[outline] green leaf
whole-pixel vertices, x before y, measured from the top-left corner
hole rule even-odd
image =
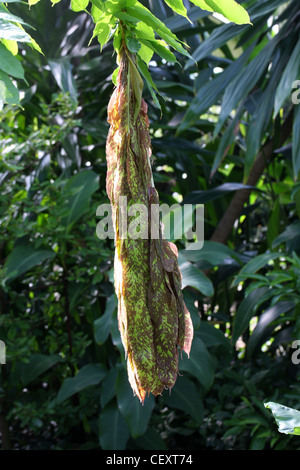
[[[221,111],[218,123],[216,127],[215,134],[219,132],[225,121],[230,114],[232,110],[236,108],[240,102],[254,87],[265,71],[268,65],[276,44],[276,40],[272,40],[263,49],[260,53],[256,55],[254,59],[234,77],[226,89],[222,103]]]
[[[63,194],[65,201],[64,205],[68,212],[68,215],[63,220],[63,222],[69,230],[71,225],[76,221],[88,210],[90,197],[99,188],[99,176],[93,171],[86,170],[88,171],[82,171],[72,177],[64,187]]]
[[[203,86],[198,90],[196,95],[189,107],[179,127],[179,131],[182,131],[188,128],[205,112],[223,95],[225,89],[232,82],[248,60],[252,49],[250,46],[238,59],[234,61],[225,69],[223,73],[217,75],[215,79],[205,82]],[[217,133],[215,130],[214,134],[216,137]]]
[[[272,322],[278,318],[284,313],[287,313],[295,307],[295,303],[290,301],[281,301],[270,307],[263,312],[259,317],[257,324],[250,337],[247,343],[247,351],[246,349],[247,358],[251,358],[251,357],[260,346],[268,339],[269,339],[274,329],[274,326],[272,326]]]
[[[251,24],[249,16],[247,12],[243,7],[233,0],[191,0],[191,2],[203,9],[209,11],[215,12],[221,14],[228,19],[228,20],[237,24]]]
[[[153,81],[150,73],[147,66],[145,64],[139,56],[137,56],[137,63],[139,71],[146,81],[148,87],[152,96],[153,100],[157,107],[161,110],[161,107],[156,95],[156,92],[159,93],[156,85]]]
[[[6,101],[6,87],[4,82],[0,80],[0,112],[3,108],[4,104]]]
[[[272,244],[272,248],[276,248],[278,245],[292,241],[295,239],[298,243],[300,236],[300,222],[298,221],[286,227],[284,231],[279,235],[276,237]]]
[[[215,29],[205,41],[201,42],[199,46],[193,51],[193,59],[198,62],[205,58],[213,52],[218,49],[229,41],[233,38],[240,32],[244,31],[246,27],[244,26],[238,26],[233,29],[232,25],[225,24]],[[189,60],[185,65],[185,69],[187,69],[194,65],[194,60]],[[250,46],[245,51],[249,50]]]
[[[87,7],[89,3],[89,0],[71,0],[71,7],[72,11],[77,12],[81,11],[86,10]]]
[[[187,18],[187,11],[182,1],[183,0],[164,0],[171,9],[178,14]]]
[[[204,342],[207,347],[216,346],[223,346],[227,349],[231,351],[232,347],[229,340],[220,329],[217,328],[212,324],[206,321],[201,321],[200,326],[196,333],[197,336]]]
[[[199,426],[202,423],[204,415],[204,409],[202,400],[201,395],[197,389],[196,385],[187,377],[184,375],[178,377],[174,386],[170,392],[170,396],[166,400],[166,405],[183,411],[192,417],[192,419],[196,421]]]
[[[29,43],[31,42],[31,38],[29,34],[28,34],[21,28],[14,24],[4,20],[5,19],[1,19],[1,12],[0,14],[0,38],[3,39],[11,40],[20,42]]]
[[[133,17],[138,19],[143,22],[149,27],[150,27],[168,44],[176,50],[188,57],[191,58],[191,57],[181,44],[175,34],[174,34],[166,27],[164,23],[157,18],[146,8],[139,2],[137,2],[134,8],[127,8],[127,12]]]
[[[20,276],[30,269],[48,259],[53,259],[56,255],[54,251],[39,248],[38,250],[35,246],[27,245],[16,245],[13,249],[9,255],[4,265],[5,274],[5,278],[6,282],[10,281]]]
[[[150,86],[157,91],[158,91],[156,84],[153,81],[150,73],[147,67],[146,66],[138,56],[137,58],[137,63],[140,73],[142,74],[146,81],[148,85],[149,86]]]
[[[300,105],[296,105],[295,108],[294,115],[292,141],[292,159],[293,163],[294,179],[297,180],[299,176],[300,170]]]
[[[300,38],[295,47],[281,76],[281,78],[276,91],[274,110],[274,116],[275,118],[280,109],[288,98],[290,97],[292,90],[292,83],[299,77],[300,63]]]
[[[231,192],[246,189],[254,189],[254,187],[241,184],[242,183],[226,183],[208,190],[204,190],[192,191],[184,198],[183,203],[186,204],[204,204],[209,201],[212,201],[221,197]]]
[[[112,315],[116,309],[117,305],[117,299],[114,293],[112,296],[107,299],[105,311],[103,315],[94,322],[94,333],[95,341],[100,345],[104,343],[107,339],[109,335],[110,331]]]
[[[131,53],[136,53],[140,50],[141,46],[140,42],[138,40],[131,36],[126,36],[126,38],[125,38],[127,47]]]
[[[271,211],[271,212],[268,225],[267,235],[268,247],[272,249],[272,244],[274,240],[278,235],[280,227],[280,207],[279,198],[277,198],[274,203],[274,205]]]
[[[121,367],[116,382],[117,400],[119,409],[129,428],[132,436],[134,438],[141,435],[146,431],[154,406],[154,397],[151,395],[145,399],[144,405],[141,404],[137,396],[134,397],[128,379],[127,374],[123,367]]]
[[[63,359],[58,355],[53,355],[33,354],[30,358],[29,363],[20,364],[20,377],[22,382],[25,387],[34,380]]]
[[[300,411],[292,408],[287,407],[281,404],[272,402],[268,402],[263,405],[272,411],[273,415],[278,426],[279,432],[286,434],[300,435]]]
[[[136,27],[135,34],[136,32],[137,37],[144,39],[152,40],[155,39],[155,34],[152,28],[148,26],[144,23],[143,22],[139,22]],[[153,56],[154,52],[155,51],[151,48],[150,48],[144,44],[141,43],[141,47],[138,52],[138,56],[148,65]]]
[[[227,246],[221,243],[209,241],[205,241],[202,249],[195,252],[188,250],[181,250],[180,253],[185,258],[190,261],[193,262],[205,261],[209,263],[213,266],[218,266],[224,264],[226,260],[231,258],[236,260],[240,264],[242,263],[238,254],[231,249]]]
[[[166,444],[155,429],[151,427],[148,427],[145,433],[134,440],[135,444],[140,448],[144,450],[167,450]]]
[[[179,252],[178,260],[179,266],[182,276],[182,289],[188,286],[193,287],[198,290],[204,295],[209,297],[213,296],[214,290],[213,285],[209,278],[193,265],[184,258],[180,256]]]
[[[103,380],[101,384],[101,390],[100,399],[102,408],[106,407],[106,406],[116,394],[116,390],[115,386],[116,380],[118,373],[118,367],[114,367],[109,370],[109,371],[106,376]]]
[[[63,58],[47,60],[49,65],[52,73],[60,89],[65,93],[69,93],[71,98],[74,103],[77,103],[77,88],[75,80],[73,76],[72,69],[72,65],[69,58],[65,57]]]
[[[179,370],[182,375],[182,371],[190,373],[194,377],[202,384],[204,388],[208,390],[211,386],[213,382],[214,374],[214,368],[213,361],[212,357],[208,351],[206,346],[200,338],[196,337],[193,340],[190,354],[190,358],[185,357],[179,359]]]
[[[99,440],[101,449],[106,450],[122,450],[126,449],[126,445],[129,437],[129,431],[125,421],[117,406],[112,404],[106,407],[101,411],[99,419]]]
[[[268,264],[269,262],[282,256],[282,253],[276,252],[268,252],[270,253],[265,253],[256,256],[243,267],[235,279],[232,284],[233,286],[237,286],[241,280],[239,277],[240,275],[244,276],[244,275],[256,273],[257,271]]]
[[[223,134],[220,141],[214,160],[211,170],[210,174],[211,178],[217,170],[229,151],[232,144],[235,140],[236,135],[238,132],[240,120],[243,112],[243,106],[240,106],[234,117]]]
[[[166,47],[162,41],[154,40],[149,41],[144,39],[140,39],[140,42],[145,45],[148,49],[151,49],[168,62],[172,63],[176,63],[178,61],[177,60],[174,54]]]
[[[18,59],[0,42],[0,70],[2,70],[9,75],[15,78],[24,79],[24,71],[22,65]]]
[[[274,102],[275,94],[277,85],[282,75],[284,60],[279,60],[277,64],[275,60],[272,66],[272,74],[268,84],[262,93],[255,110],[251,118],[247,133],[246,146],[246,151],[244,167],[244,179],[247,180],[257,154],[260,148],[264,133],[266,130],[272,117],[272,106],[269,104]]]
[[[103,365],[99,364],[88,364],[78,371],[78,373],[73,377],[65,379],[58,393],[57,398],[57,402],[61,403],[68,398],[90,386],[97,385],[102,381],[105,376],[106,376],[107,372]]]
[[[260,300],[268,290],[268,287],[260,287],[253,290],[250,294],[245,297],[239,306],[234,319],[233,326],[232,343],[234,344],[240,336],[247,328],[251,319],[255,314],[256,311],[260,304]]]

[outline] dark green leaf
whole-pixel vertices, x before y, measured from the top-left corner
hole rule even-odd
[[[235,316],[233,326],[232,343],[234,344],[240,336],[247,328],[251,319],[255,314],[256,311],[260,304],[260,300],[268,290],[268,287],[262,287],[255,289],[248,295],[244,299],[239,306]]]
[[[201,395],[197,389],[196,385],[187,377],[184,375],[178,377],[174,386],[170,392],[170,396],[166,400],[168,406],[178,409],[183,411],[192,417],[197,423],[199,425],[202,423],[204,415],[204,409]]]
[[[293,166],[294,176],[295,180],[297,180],[299,175],[300,169],[300,105],[298,104],[295,108],[294,116],[293,129],[293,144],[292,142],[293,147],[292,154]]]
[[[287,313],[295,307],[295,303],[290,301],[281,301],[265,310],[259,317],[258,322],[249,339],[247,343],[247,357],[250,358],[261,345],[271,336],[274,326],[272,326],[272,322],[282,315],[283,313]]]
[[[28,245],[17,245],[12,251],[9,255],[6,261],[4,266],[6,278],[6,281],[10,281],[20,276],[33,267],[43,262],[48,259],[51,259],[55,257],[55,252],[48,250],[39,248],[37,250],[34,246]]]
[[[88,364],[78,371],[78,373],[73,377],[65,379],[58,393],[57,398],[57,402],[61,403],[68,398],[84,389],[93,385],[98,385],[103,379],[106,375],[107,371],[101,364]]]
[[[213,285],[209,278],[198,269],[194,265],[190,263],[185,259],[179,255],[178,259],[179,265],[182,277],[182,289],[188,286],[193,287],[198,290],[204,295],[209,297],[213,296],[214,290]]]
[[[117,406],[112,404],[107,406],[101,411],[99,419],[99,439],[102,450],[122,450],[126,449],[126,445],[129,437],[129,431],[124,419]]]
[[[49,369],[62,360],[62,358],[58,355],[53,355],[33,354],[30,358],[30,363],[20,364],[21,374],[21,380],[24,386],[26,386]]]
[[[182,371],[190,373],[194,377],[202,384],[204,388],[208,390],[211,386],[213,382],[214,374],[214,367],[212,357],[208,351],[203,341],[200,338],[196,337],[193,340],[190,355],[190,359],[185,355],[183,359],[179,359],[179,372],[182,373]]]
[[[65,206],[68,211],[68,214],[63,221],[68,228],[85,213],[89,206],[89,201],[92,194],[98,189],[99,185],[99,178],[97,174],[93,171],[86,170],[88,171],[82,171],[72,177],[68,182],[64,188]]]
[[[152,412],[154,405],[154,397],[151,395],[145,399],[144,405],[141,404],[137,396],[134,397],[128,379],[126,371],[121,367],[116,382],[117,400],[119,409],[127,424],[130,430],[131,435],[135,438],[141,435],[146,431]]]
[[[103,315],[94,322],[94,336],[97,344],[103,344],[107,339],[109,335],[110,331],[112,315],[116,309],[117,305],[117,299],[115,294],[107,299],[105,311]]]

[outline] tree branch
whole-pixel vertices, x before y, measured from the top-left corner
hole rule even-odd
[[[246,185],[252,186],[256,185],[264,170],[274,156],[274,150],[281,147],[292,132],[293,122],[293,108],[292,108],[281,127],[279,137],[278,135],[267,141],[261,151],[259,152],[251,169]],[[215,230],[210,240],[216,242],[225,244],[230,235],[235,222],[242,212],[244,205],[247,201],[251,192],[251,188],[246,190],[242,189],[237,191],[233,197],[227,209]]]

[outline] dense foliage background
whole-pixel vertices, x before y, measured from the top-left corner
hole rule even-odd
[[[98,205],[109,202],[105,190],[106,167],[105,144],[108,128],[105,111],[113,88],[111,77],[116,65],[111,43],[100,52],[96,39],[90,43],[92,23],[88,14],[70,12],[68,0],[54,6],[46,0],[31,8],[14,2],[9,9],[36,29],[29,32],[42,49],[43,55],[23,43],[18,50],[27,81],[17,80],[22,99],[19,108],[8,102],[2,109],[0,127],[0,281],[0,339],[6,343],[6,364],[0,366],[0,440],[3,449],[190,449],[300,449],[299,437],[280,434],[264,403],[271,400],[299,410],[299,365],[292,361],[293,341],[300,338],[300,221],[300,104],[291,99],[294,81],[300,78],[300,10],[298,0],[253,0],[245,3],[254,26],[228,24],[185,1],[192,23],[171,13],[160,0],[143,2],[188,44],[196,63],[176,53],[179,64],[170,64],[156,55],[150,64],[151,75],[165,99],[161,98],[162,116],[146,87],[143,94],[148,103],[153,149],[153,172],[162,203],[205,203],[205,244],[200,251],[187,251],[183,242],[177,239],[185,299],[193,318],[195,336],[190,359],[180,359],[180,376],[171,394],[147,398],[143,408],[129,387],[116,317],[116,301],[112,281],[114,248],[112,240],[99,240],[96,235]]]

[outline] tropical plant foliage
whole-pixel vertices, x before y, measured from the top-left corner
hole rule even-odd
[[[195,61],[173,48],[176,62],[154,52],[148,66],[159,95],[145,88],[152,143],[153,177],[162,202],[205,204],[205,244],[200,251],[185,250],[184,240],[169,239],[179,247],[178,263],[183,277],[183,297],[193,320],[194,338],[189,361],[179,358],[179,376],[171,394],[146,398],[143,408],[129,386],[117,319],[117,303],[113,285],[113,241],[96,238],[97,205],[107,202],[105,144],[108,132],[107,105],[113,90],[112,78],[115,68],[112,42],[103,43],[101,55],[96,37],[90,42],[95,24],[89,13],[70,11],[68,1],[53,6],[46,0],[28,9],[23,4],[9,3],[9,12],[37,28],[31,32],[44,54],[19,43],[27,83],[18,80],[22,108],[4,105],[0,127],[1,183],[1,242],[0,339],[6,343],[6,364],[1,366],[0,404],[2,448],[65,449],[299,449],[299,437],[280,433],[264,403],[282,403],[289,408],[299,409],[299,364],[292,362],[293,342],[300,336],[299,307],[299,115],[296,89],[291,86],[298,78],[299,4],[295,1],[253,0],[246,3],[252,25],[230,25],[188,2],[183,2],[192,25],[184,15],[174,15],[165,1],[142,2],[182,42],[189,45],[188,53]]]

